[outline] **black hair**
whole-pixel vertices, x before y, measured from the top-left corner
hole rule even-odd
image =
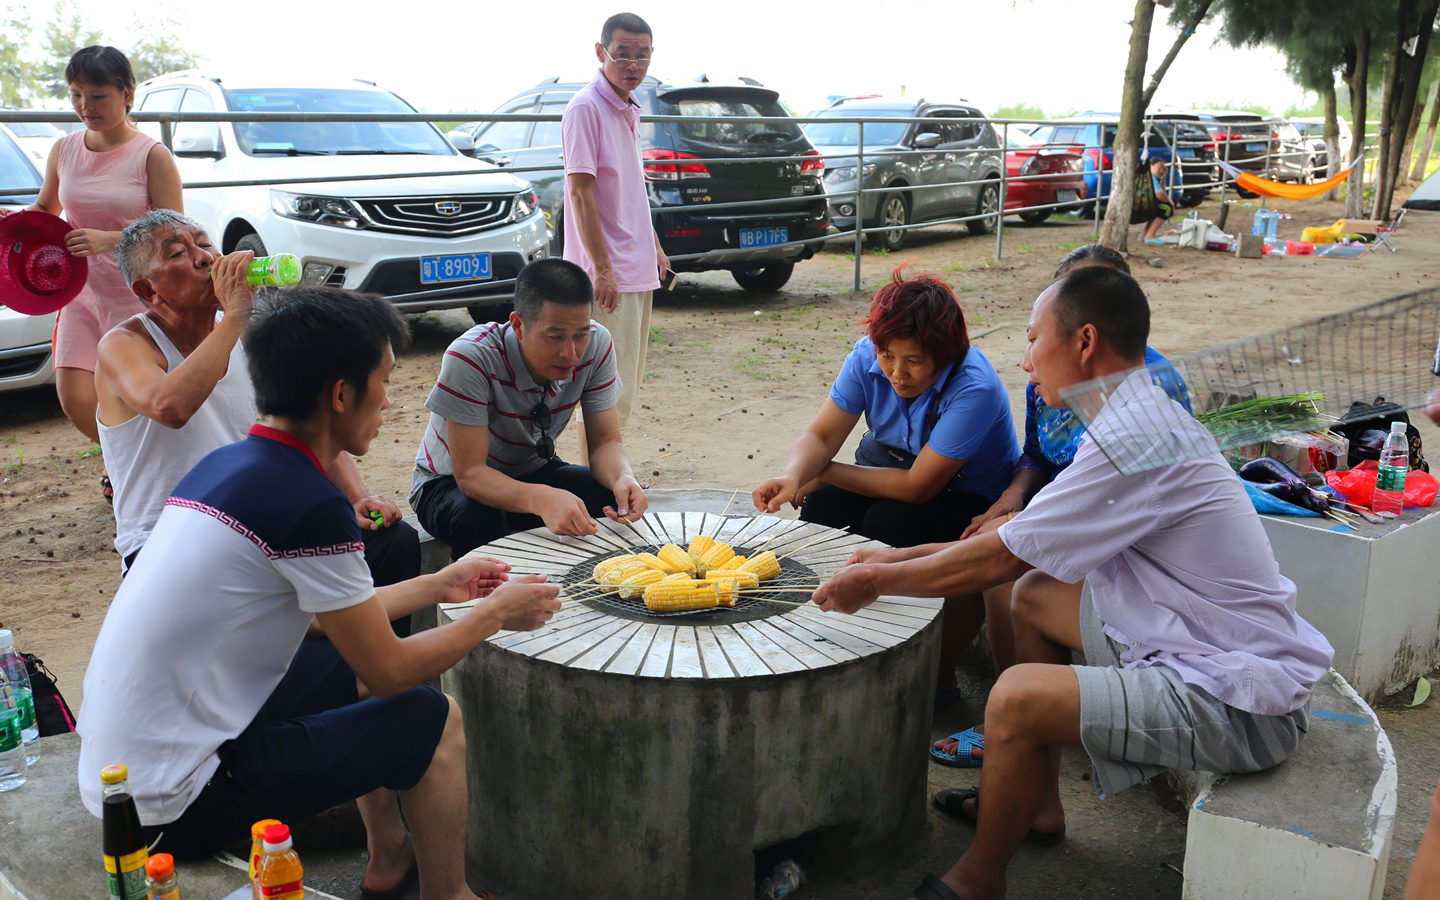
[[[616,31],[622,31],[649,36],[653,39],[653,32],[647,22],[636,14],[626,12],[613,15],[607,19],[602,27],[600,42],[602,46],[608,48]]]
[[[74,52],[63,73],[66,84],[72,84],[78,81],[100,86],[114,86],[122,92],[135,89],[137,82],[131,63],[121,51],[112,46],[93,45]]]
[[[1070,335],[1085,324],[1092,324],[1117,355],[1127,360],[1138,360],[1144,357],[1150,326],[1150,309],[1142,289],[1130,275],[1104,266],[1085,266],[1074,271],[1059,282],[1059,290],[1050,302],[1058,331],[1063,335]]]
[[[264,415],[304,420],[314,415],[324,395],[336,380],[343,379],[357,390],[357,400],[364,400],[371,374],[381,365],[387,345],[397,354],[409,344],[409,327],[398,311],[383,297],[328,287],[307,285],[268,292],[256,305],[244,339],[258,410]]]
[[[560,258],[547,258],[530,263],[521,270],[515,281],[514,307],[524,323],[529,324],[539,320],[545,302],[568,306],[588,306],[593,302],[594,292],[592,282],[584,270],[574,263]]]
[[[1130,275],[1132,270],[1124,255],[1110,247],[1097,243],[1092,243],[1078,247],[1067,254],[1058,264],[1053,277],[1058,280],[1064,277],[1071,271],[1084,263],[1106,266]]]

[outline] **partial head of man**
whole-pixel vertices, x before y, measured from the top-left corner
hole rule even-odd
[[[510,318],[526,366],[537,384],[568,380],[583,359],[591,336],[591,312],[594,293],[593,284],[582,268],[558,257],[531,262],[516,276],[514,310]]]
[[[596,56],[608,81],[623,96],[637,88],[646,76],[653,52],[653,36],[650,26],[640,17],[632,13],[619,13],[608,18],[603,25],[600,39],[595,48]]]
[[[259,413],[294,424],[324,425],[337,440],[340,448],[354,455],[363,455],[380,428],[382,412],[390,405],[386,388],[396,353],[408,346],[409,330],[404,318],[382,297],[320,286],[302,286],[276,291],[258,305],[246,329],[245,344]]]
[[[152,209],[130,223],[122,233],[115,251],[119,270],[137,297],[148,307],[160,302],[183,307],[204,306],[219,307],[210,276],[212,262],[221,255],[199,223],[178,212],[166,209]]]
[[[1050,286],[1036,299],[1027,329],[1027,347],[1022,365],[1044,402],[1053,408],[1064,407],[1059,390],[1074,384],[1143,365],[1150,324],[1150,312],[1147,299],[1136,281],[1129,275],[1106,266],[1094,265],[1074,269],[1070,274]]]

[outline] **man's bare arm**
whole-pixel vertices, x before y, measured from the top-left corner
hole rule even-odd
[[[558,535],[594,534],[595,527],[582,501],[570,492],[544,485],[521,482],[487,465],[489,438],[488,427],[463,425],[447,420],[447,432],[453,472],[457,485],[465,496],[487,506],[509,512],[529,513],[540,516],[550,530]]]
[[[618,284],[602,230],[599,207],[594,195],[594,175],[586,173],[571,173],[566,178],[567,190],[571,203],[571,213],[574,217],[581,242],[595,269],[594,289],[595,293],[595,302],[608,312],[614,312],[618,298]]]

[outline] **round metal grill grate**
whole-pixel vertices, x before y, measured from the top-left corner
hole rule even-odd
[[[805,593],[782,591],[765,592],[763,583],[759,592],[738,598],[735,606],[710,609],[662,612],[649,611],[641,598],[627,599],[615,593],[602,594],[583,601],[588,605],[602,607],[623,617],[639,620],[651,620],[685,616],[687,624],[722,624],[749,621],[781,614],[794,608],[791,604],[809,599]],[[809,586],[817,584],[819,579],[811,568],[793,559],[780,559],[781,573],[776,579],[788,585]],[[631,554],[618,551],[594,555],[590,560],[572,567],[562,578],[567,586],[594,580],[594,566],[605,560]],[[750,556],[748,548],[735,547],[737,554]],[[766,602],[767,599],[787,601],[783,603]],[[644,552],[647,548],[640,547],[636,552]]]

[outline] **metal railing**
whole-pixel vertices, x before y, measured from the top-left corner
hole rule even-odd
[[[685,158],[685,165],[741,166],[821,160],[820,193],[778,198],[652,207],[652,215],[749,209],[761,212],[786,207],[798,212],[822,199],[830,212],[854,202],[854,225],[847,229],[832,228],[819,237],[784,242],[779,249],[797,258],[809,245],[854,238],[854,290],[861,290],[861,264],[866,236],[947,225],[987,222],[980,230],[995,229],[995,259],[1003,257],[1006,216],[1086,209],[1093,213],[1094,236],[1098,239],[1114,149],[1104,146],[1105,126],[1114,124],[1113,118],[1052,120],[939,117],[826,116],[822,118],[666,116],[644,115],[641,123],[668,124],[724,123],[733,125],[770,124],[794,127],[816,123],[857,125],[855,151],[756,157]],[[173,149],[175,125],[195,123],[519,122],[558,123],[560,115],[517,114],[170,112],[138,112],[131,115],[139,123],[158,123],[162,142]],[[1096,126],[1097,144],[1067,144],[1079,157],[1080,169],[1010,176],[1008,162],[1010,129],[1045,125]],[[555,173],[558,164],[524,166],[501,165],[494,169],[467,168],[436,172],[194,181],[182,185],[190,190],[400,180],[413,178],[473,176],[493,171],[521,176],[540,172]],[[1234,181],[1198,155],[1199,167],[1210,166],[1216,170],[1204,181],[1187,180],[1185,169],[1198,167],[1180,160],[1179,151],[1194,147],[1199,154],[1203,145],[1181,136],[1182,127],[1203,128],[1202,123],[1147,120],[1140,153],[1148,152],[1152,137],[1168,128],[1171,162],[1166,188],[1181,192],[1220,188],[1221,200]],[[938,156],[951,161],[981,161],[979,177],[933,182],[867,184],[867,160],[900,161]],[[866,125],[935,124],[938,130],[958,122],[980,126],[971,140],[920,148],[865,144]],[[907,216],[918,192],[947,192],[973,200],[973,213],[952,206],[937,218],[885,225],[879,208],[887,195],[899,194],[907,198]],[[392,295],[388,299],[406,306],[466,305],[464,296],[483,288],[487,302],[509,299],[493,290],[513,285],[513,280],[479,282]],[[1077,185],[1075,198],[1005,208],[1014,183],[1024,183],[1027,191],[1051,181]],[[1250,141],[1211,141],[1237,166],[1263,160],[1262,172],[1270,173],[1280,149],[1276,140],[1266,137],[1267,151],[1257,156],[1231,156],[1232,144]],[[718,265],[731,260],[738,266],[747,261],[737,247],[732,250],[674,255],[675,263],[705,259]],[[4,121],[74,122],[73,113],[39,111],[5,111]],[[855,187],[829,192],[829,174],[854,161]],[[0,195],[33,195],[34,186],[0,190]],[[873,224],[867,226],[866,199],[876,197]],[[981,209],[991,185],[995,189],[993,210]],[[545,148],[497,148],[490,156]],[[991,128],[998,139],[998,147],[983,140]],[[840,166],[824,165],[838,159]]]

